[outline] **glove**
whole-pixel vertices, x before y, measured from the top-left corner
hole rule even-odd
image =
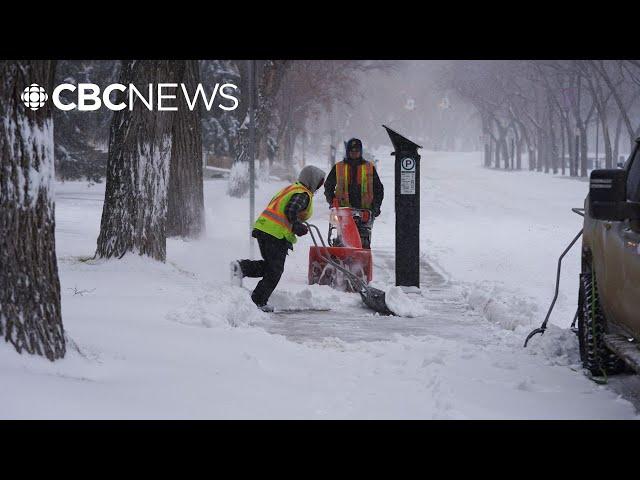
[[[308,232],[308,227],[302,223],[301,222],[297,222],[293,224],[292,229],[293,233],[298,236],[303,236],[307,234]]]

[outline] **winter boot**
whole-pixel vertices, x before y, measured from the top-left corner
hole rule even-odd
[[[264,312],[270,313],[274,311],[274,308],[271,306],[267,304],[260,306],[257,307]]]
[[[241,267],[239,261],[232,261],[230,265],[230,281],[231,285],[235,286],[242,287],[242,281],[243,275]]]

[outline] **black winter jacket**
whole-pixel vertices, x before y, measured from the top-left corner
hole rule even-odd
[[[374,216],[380,215],[380,210],[384,195],[384,188],[374,167],[373,189],[374,191],[372,207],[372,211]],[[336,182],[336,168],[334,164],[324,183],[325,195],[327,202],[331,205],[335,196]],[[352,207],[357,208],[361,208],[361,194],[360,187],[356,181],[351,181],[349,187],[349,199]],[[366,161],[362,158],[357,160],[347,159],[341,160],[351,166],[349,178],[353,179],[357,178],[357,167]]]

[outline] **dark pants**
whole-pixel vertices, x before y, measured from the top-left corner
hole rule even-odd
[[[373,218],[368,222],[363,223],[359,219],[355,219],[356,226],[358,230],[362,244],[362,248],[366,249],[370,249],[371,237],[373,222]]]
[[[253,278],[262,277],[253,292],[251,297],[254,303],[259,306],[265,305],[279,281],[283,272],[285,262],[289,247],[289,242],[283,239],[278,239],[270,235],[260,231],[254,230],[253,236],[257,239],[261,255],[263,260],[254,261],[246,259],[239,261],[243,276]]]
[[[370,249],[371,235],[371,228],[365,227],[359,227],[358,229],[363,249]]]

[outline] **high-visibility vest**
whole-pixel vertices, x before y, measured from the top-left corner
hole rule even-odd
[[[305,221],[311,217],[313,208],[313,193],[301,183],[297,182],[281,190],[273,197],[265,210],[263,211],[254,224],[254,228],[265,232],[279,239],[286,238],[291,244],[296,243],[297,239],[292,230],[292,226],[285,214],[285,209],[290,199],[294,194],[305,193],[309,194],[309,204],[306,209],[298,213],[298,220]]]
[[[370,209],[373,203],[373,163],[366,161],[358,167],[356,178],[358,185],[360,185],[361,199],[361,208]],[[335,194],[341,207],[350,207],[349,190],[349,186],[352,181],[349,177],[351,173],[351,166],[347,163],[343,161],[336,164],[336,187]]]

